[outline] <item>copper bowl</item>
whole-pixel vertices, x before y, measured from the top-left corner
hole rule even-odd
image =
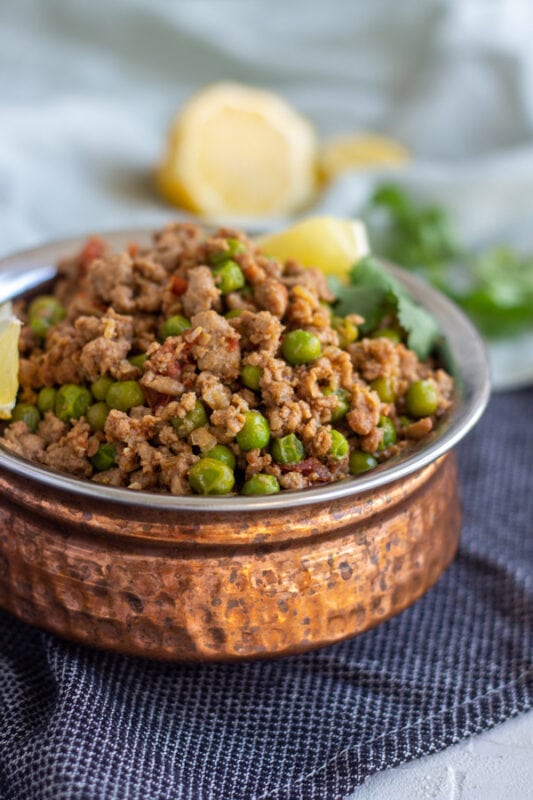
[[[26,461],[0,447],[0,605],[24,620],[81,643],[151,658],[186,661],[224,661],[295,654],[359,634],[405,609],[425,593],[452,560],[459,540],[461,519],[453,448],[480,418],[489,397],[489,376],[484,346],[474,328],[453,304],[409,274],[391,266],[396,277],[435,315],[443,332],[446,362],[457,383],[457,399],[452,413],[421,447],[363,476],[312,489],[259,498],[235,496],[217,498],[179,497],[107,487],[61,475]],[[83,240],[75,239],[21,253],[0,262],[0,300],[35,289],[53,278],[58,257],[77,251]],[[115,247],[146,240],[149,232],[135,230],[106,236]]]

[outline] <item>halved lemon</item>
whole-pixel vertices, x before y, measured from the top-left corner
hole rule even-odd
[[[21,323],[12,313],[11,303],[6,303],[0,306],[0,419],[9,419],[16,402],[16,398],[18,390],[18,376],[19,358],[18,345]]]
[[[345,278],[352,266],[369,253],[369,247],[365,226],[361,221],[324,216],[307,218],[283,231],[259,238],[257,242],[265,254],[281,261],[293,259],[308,267],[317,267],[327,275],[335,275],[340,278]]]
[[[400,143],[390,138],[372,133],[362,133],[335,137],[323,145],[319,158],[319,168],[322,178],[326,181],[333,180],[341,174],[352,169],[364,169],[383,166],[400,166],[407,162],[410,156],[409,151]]]
[[[317,142],[314,130],[308,121],[275,94],[233,83],[222,83],[209,86],[192,97],[177,115],[172,126],[165,155],[157,174],[158,185],[165,197],[173,203],[207,216],[241,216],[252,217],[283,214],[299,208],[311,199],[316,189]]]

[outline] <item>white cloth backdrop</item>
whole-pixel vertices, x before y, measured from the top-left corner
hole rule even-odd
[[[527,0],[461,0],[447,3],[428,0],[347,0],[274,2],[265,0],[197,0],[188,2],[83,0],[0,0],[0,254],[78,232],[160,223],[173,215],[152,190],[151,170],[160,153],[168,120],[192,90],[215,80],[232,79],[279,90],[315,123],[322,136],[363,129],[383,131],[404,141],[416,156],[404,179],[422,197],[439,198],[455,212],[464,241],[475,247],[502,240],[533,248],[530,202],[533,192],[533,5]],[[522,347],[501,345],[497,366],[500,383],[533,380],[532,336],[523,338]],[[354,214],[375,176],[346,176],[322,200],[319,208],[341,214]]]
[[[358,129],[377,129],[403,140],[417,157],[409,178],[422,193],[439,193],[458,215],[464,235],[472,244],[492,238],[529,219],[528,198],[533,188],[533,4],[499,0],[462,0],[456,3],[383,0],[317,3],[298,0],[281,4],[259,0],[110,3],[106,0],[16,0],[2,0],[0,35],[0,202],[3,250],[86,229],[161,220],[169,213],[151,192],[147,178],[162,145],[164,129],[173,113],[191,91],[213,80],[233,79],[278,89],[314,122],[323,136]],[[330,197],[351,211],[351,193]]]

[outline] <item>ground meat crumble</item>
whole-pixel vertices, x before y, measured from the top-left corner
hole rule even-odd
[[[4,427],[2,444],[23,457],[59,471],[107,485],[190,495],[189,469],[215,446],[224,444],[235,457],[236,491],[256,474],[273,476],[282,489],[300,489],[348,477],[350,453],[372,454],[378,464],[428,436],[453,402],[453,380],[432,358],[422,363],[405,345],[383,337],[361,338],[341,349],[332,318],[332,296],[321,273],[290,260],[284,264],[268,258],[241,231],[222,229],[207,237],[197,225],[172,224],[155,234],[152,246],[144,250],[132,244],[124,253],[113,253],[102,240],[93,237],[79,255],[61,263],[54,294],[66,309],[66,317],[50,328],[42,340],[30,330],[27,304],[19,303],[16,310],[25,323],[20,340],[20,402],[36,404],[40,390],[74,384],[90,389],[101,379],[135,383],[142,399],[129,409],[112,408],[101,426],[91,424],[90,414],[61,421],[52,410],[44,409],[34,427],[19,419]],[[308,363],[292,365],[283,355],[283,337],[295,329],[313,333],[320,341],[321,355]],[[406,397],[412,383],[423,380],[433,382],[437,399],[433,413],[413,419],[407,416]],[[264,448],[243,449],[237,440],[250,412],[259,411],[269,423],[271,440]],[[292,434],[303,444],[303,456],[293,463],[278,463],[272,454],[272,442]],[[229,290],[223,286],[217,268],[226,258],[240,268],[244,285]],[[175,335],[161,336],[164,322],[178,314],[188,325]],[[349,451],[339,458],[332,457],[332,434],[336,429],[347,440]],[[259,369],[258,385],[250,387],[242,376],[243,367]],[[384,416],[394,425],[395,441],[384,446]],[[375,386],[381,380],[386,380],[392,397],[383,397]],[[105,444],[113,455],[109,463],[97,458]],[[200,408],[199,424],[187,427],[187,419]],[[347,405],[342,415],[338,414],[341,393]]]

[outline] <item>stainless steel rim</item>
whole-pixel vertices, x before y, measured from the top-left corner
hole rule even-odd
[[[467,434],[480,418],[488,402],[490,391],[489,367],[484,343],[475,328],[460,310],[445,297],[416,277],[393,265],[387,265],[396,278],[405,285],[415,298],[434,314],[440,326],[451,361],[450,367],[458,388],[457,404],[443,428],[433,440],[411,454],[362,476],[315,488],[281,493],[261,498],[239,496],[215,497],[176,496],[109,487],[69,477],[38,466],[11,453],[0,445],[0,467],[50,488],[103,501],[162,510],[206,512],[265,511],[288,507],[332,502],[339,498],[368,492],[405,477],[433,462],[450,450]],[[80,248],[87,237],[76,237],[15,254],[0,261],[0,303],[36,286],[54,277],[56,261]],[[146,244],[152,232],[144,228],[102,234],[114,247],[121,248],[133,240]]]

